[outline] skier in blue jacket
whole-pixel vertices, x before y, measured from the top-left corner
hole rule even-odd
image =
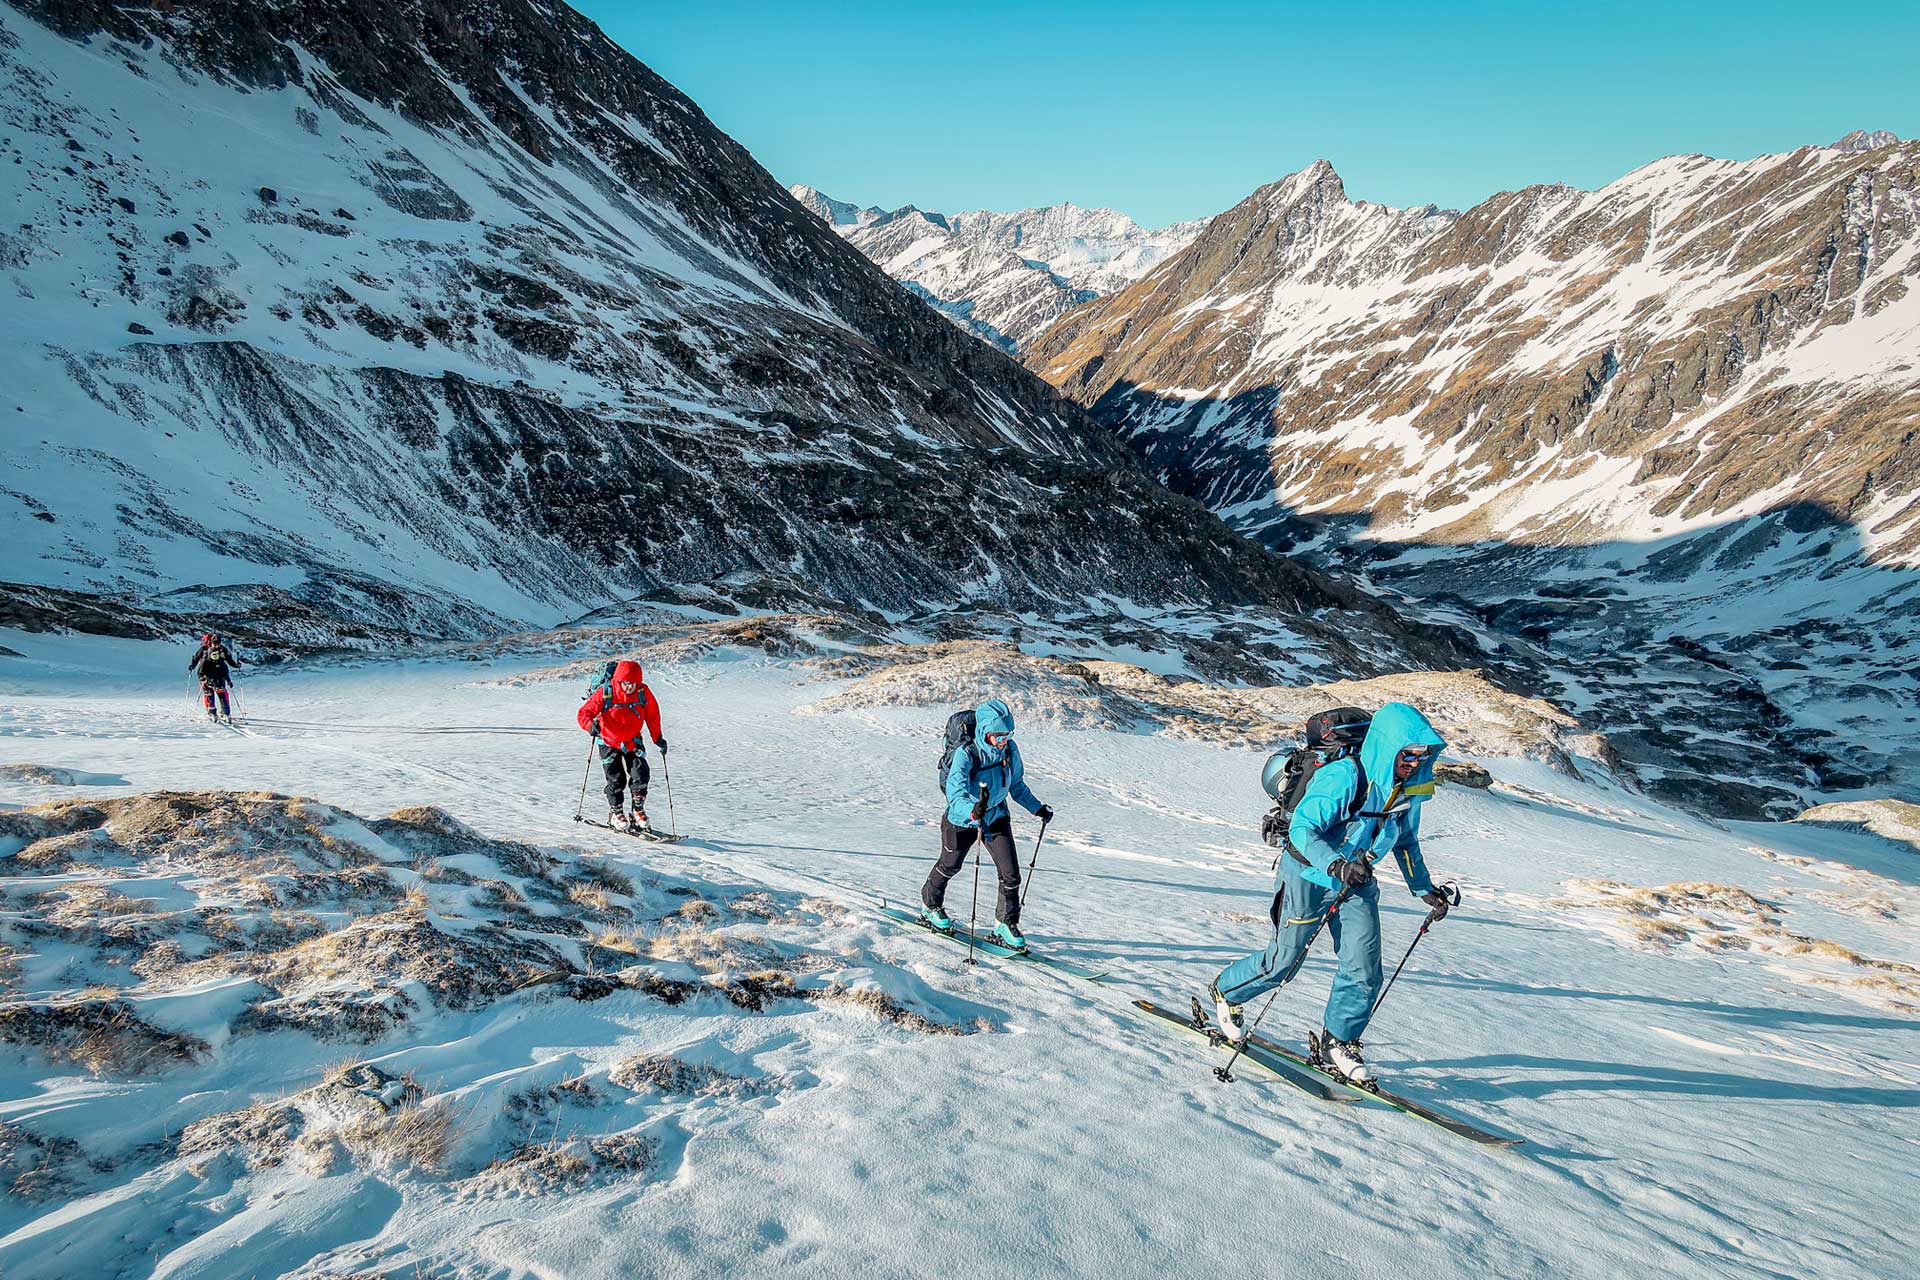
[[[1018,927],[1020,911],[1020,869],[1013,843],[1008,799],[1015,800],[1045,823],[1052,821],[1053,808],[1038,801],[1024,781],[1024,766],[1014,737],[1014,720],[1005,701],[993,697],[976,708],[972,748],[954,751],[945,781],[946,804],[941,823],[941,852],[922,889],[923,917],[937,931],[950,933],[954,926],[942,907],[949,880],[963,868],[967,854],[982,831],[999,877],[999,893],[993,939],[1015,950],[1025,950],[1026,942]],[[981,792],[983,783],[988,791],[983,808]]]
[[[1362,1057],[1360,1041],[1383,983],[1375,860],[1395,860],[1410,891],[1430,906],[1434,919],[1445,917],[1448,896],[1435,888],[1422,857],[1418,835],[1422,805],[1433,793],[1434,767],[1444,742],[1421,712],[1404,703],[1388,703],[1373,717],[1357,757],[1336,760],[1318,768],[1292,816],[1271,910],[1276,933],[1268,947],[1237,960],[1218,975],[1211,989],[1220,1031],[1236,1042],[1245,1036],[1242,1005],[1294,978],[1322,919],[1343,888],[1348,896],[1325,922],[1338,956],[1338,968],[1325,1011],[1319,1060],[1333,1072],[1361,1084],[1375,1078]]]

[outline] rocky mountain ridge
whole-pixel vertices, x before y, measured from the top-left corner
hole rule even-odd
[[[1684,790],[1755,755],[1787,763],[1756,795],[1769,813],[1897,771],[1920,732],[1910,717],[1920,643],[1908,619],[1920,596],[1920,290],[1920,144],[1854,134],[1839,143],[1741,163],[1687,155],[1658,161],[1594,192],[1552,184],[1499,195],[1464,213],[1354,202],[1325,161],[1259,190],[1136,284],[1071,312],[1024,352],[1027,363],[1124,435],[1162,478],[1272,544],[1316,553],[1559,666],[1565,696]],[[1740,731],[1729,740],[1711,729],[1730,709]]]
[[[530,0],[451,0],[421,8],[329,0],[140,7],[87,0],[36,0],[0,8],[0,161],[14,177],[17,213],[0,237],[7,474],[0,517],[9,547],[0,577],[22,587],[18,620],[38,627],[131,608],[154,627],[206,616],[298,627],[304,641],[378,642],[395,633],[459,638],[561,620],[676,585],[788,578],[817,593],[897,615],[960,607],[1114,610],[1114,600],[1280,610],[1346,652],[1410,653],[1390,610],[1249,544],[1191,501],[1166,493],[1107,432],[1012,361],[936,318],[802,208],[689,101],[567,7]],[[968,517],[990,493],[994,519]]]

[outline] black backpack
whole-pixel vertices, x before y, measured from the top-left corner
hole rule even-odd
[[[967,752],[971,761],[973,754],[973,745],[976,728],[976,712],[969,709],[953,713],[946,723],[944,743],[938,766],[937,784],[944,795],[952,760],[956,752],[963,750]]]
[[[1352,759],[1359,778],[1345,818],[1348,822],[1360,815],[1368,792],[1368,781],[1358,753],[1372,720],[1368,712],[1353,707],[1337,707],[1316,714],[1307,720],[1302,745],[1270,756],[1263,770],[1262,784],[1276,805],[1263,819],[1262,834],[1266,843],[1275,848],[1285,847],[1293,813],[1319,768],[1340,759]]]

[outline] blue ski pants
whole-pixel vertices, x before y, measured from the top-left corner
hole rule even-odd
[[[1302,965],[1323,915],[1339,891],[1305,880],[1302,865],[1288,853],[1282,853],[1280,885],[1273,907],[1275,933],[1271,944],[1230,964],[1216,979],[1219,992],[1231,1003],[1243,1004],[1292,980]],[[1325,1011],[1323,1027],[1340,1040],[1357,1039],[1364,1031],[1383,984],[1377,881],[1371,881],[1350,893],[1325,925],[1338,956],[1338,967]]]

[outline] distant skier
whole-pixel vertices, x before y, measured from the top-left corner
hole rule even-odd
[[[651,774],[641,735],[649,735],[664,757],[667,750],[657,701],[644,680],[640,662],[621,659],[604,682],[594,688],[577,712],[579,726],[598,740],[605,781],[605,794],[610,807],[608,826],[618,831],[646,831],[652,829],[644,808]],[[632,801],[632,818],[626,813],[626,796],[630,790]]]
[[[243,666],[235,653],[214,632],[203,635],[188,664],[188,670],[198,677],[204,707],[208,718],[231,720],[229,693],[233,671]],[[218,712],[214,709],[217,696]]]
[[[1395,858],[1410,891],[1429,906],[1435,919],[1443,918],[1449,907],[1448,895],[1435,888],[1422,857],[1418,836],[1422,803],[1433,793],[1434,767],[1444,741],[1420,712],[1405,703],[1389,703],[1373,716],[1356,756],[1333,760],[1317,768],[1292,814],[1271,910],[1276,933],[1270,945],[1227,966],[1211,987],[1219,1030],[1236,1043],[1246,1035],[1241,1006],[1295,977],[1325,912],[1342,887],[1349,895],[1325,924],[1337,950],[1338,968],[1324,1013],[1324,1034],[1309,1037],[1311,1056],[1330,1071],[1362,1084],[1375,1078],[1362,1057],[1360,1042],[1383,982],[1375,859]]]
[[[944,792],[946,804],[941,823],[941,852],[922,889],[923,917],[933,929],[951,934],[954,925],[942,908],[948,883],[964,866],[967,854],[984,828],[986,848],[999,874],[999,897],[992,939],[1014,950],[1025,950],[1026,942],[1018,927],[1020,912],[1020,868],[1013,841],[1008,801],[1010,796],[1046,823],[1052,820],[1053,808],[1038,801],[1024,781],[1024,765],[1014,737],[1013,713],[1005,702],[995,697],[982,703],[971,713],[957,713],[949,722],[950,759],[945,770]],[[971,741],[954,743],[955,730],[973,721]],[[987,792],[983,809],[981,791],[983,783]]]

